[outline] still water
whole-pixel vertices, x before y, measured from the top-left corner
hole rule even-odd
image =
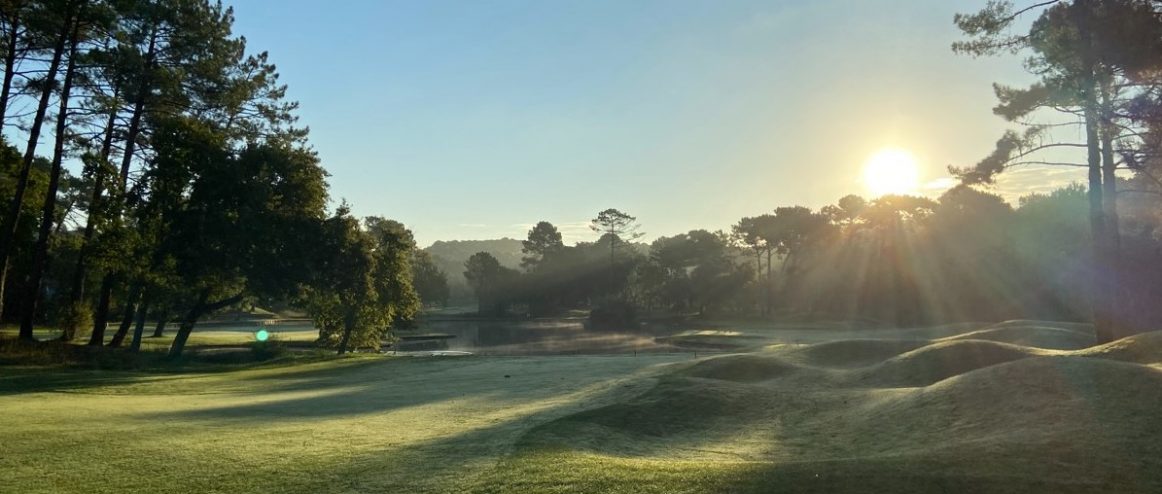
[[[480,320],[442,317],[421,319],[417,328],[395,332],[398,341],[384,346],[384,351],[413,352],[425,352],[442,351],[492,355],[598,354],[686,351],[655,341],[656,334],[643,331],[597,331],[586,328],[582,319],[494,320]],[[246,321],[212,323],[204,326],[202,331],[241,331],[254,332],[265,328],[276,340],[281,333],[314,331],[312,324],[304,320],[282,320],[269,323]]]
[[[396,332],[400,339],[391,349],[399,351],[460,351],[480,354],[503,355],[618,353],[673,351],[673,347],[657,343],[654,335],[641,332],[617,332],[588,330],[580,319],[528,320],[524,321],[498,321],[455,319],[429,319],[421,321],[418,329]]]

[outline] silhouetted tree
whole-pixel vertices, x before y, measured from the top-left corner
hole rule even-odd
[[[537,264],[552,254],[561,250],[564,246],[561,235],[555,226],[546,221],[540,221],[528,232],[527,239],[522,242],[522,253],[526,255],[522,259],[522,266],[529,270],[535,268]]]
[[[487,313],[486,308],[495,302],[496,292],[502,268],[496,258],[485,252],[480,252],[471,256],[465,263],[465,270],[463,274],[473,289],[478,302],[478,313]]]
[[[1062,0],[1037,3],[1018,10],[1008,1],[991,2],[977,14],[956,16],[956,23],[971,39],[953,44],[955,51],[976,56],[1027,50],[1033,55],[1025,65],[1041,80],[1028,88],[1020,89],[997,85],[995,89],[1000,103],[993,111],[1011,121],[1020,121],[1043,107],[1060,111],[1073,118],[1080,117],[1085,137],[1084,143],[1052,141],[1051,129],[1071,123],[1031,125],[1024,133],[1008,132],[998,141],[994,152],[971,168],[953,170],[967,183],[991,182],[996,173],[1021,164],[1061,164],[1037,159],[1031,155],[1047,149],[1072,147],[1086,149],[1090,200],[1089,214],[1095,267],[1102,275],[1093,277],[1093,315],[1099,341],[1111,341],[1118,332],[1117,319],[1120,232],[1118,226],[1115,144],[1125,136],[1137,134],[1123,120],[1119,97],[1134,91],[1134,75],[1162,65],[1162,23],[1151,2],[1138,0]],[[1041,11],[1026,34],[1011,34],[1011,27],[1022,13]]]
[[[600,212],[590,223],[590,228],[594,231],[602,234],[602,240],[609,242],[610,282],[612,286],[616,268],[615,255],[618,244],[632,242],[644,236],[644,232],[640,232],[636,217],[611,208]]]
[[[447,275],[437,266],[428,252],[421,250],[416,250],[413,254],[412,261],[413,283],[423,305],[428,306],[442,306],[447,305],[450,295]]]

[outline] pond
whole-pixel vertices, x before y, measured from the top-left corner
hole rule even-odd
[[[614,331],[595,331],[586,328],[582,319],[494,320],[482,320],[447,318],[422,319],[417,329],[397,332],[400,340],[390,348],[397,351],[459,351],[492,355],[577,354],[590,354],[677,351],[675,347],[657,342],[654,335],[646,332]]]
[[[491,355],[605,354],[645,352],[686,352],[691,351],[656,341],[657,334],[644,331],[597,331],[586,328],[583,319],[575,318],[520,320],[493,320],[439,316],[422,318],[415,329],[396,331],[397,341],[384,346],[384,351],[411,352],[463,352]],[[266,328],[275,339],[306,342],[312,338],[313,326],[308,320],[280,320],[276,322],[246,321],[221,321],[198,326],[201,331],[253,332]]]

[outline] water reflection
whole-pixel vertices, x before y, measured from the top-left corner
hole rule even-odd
[[[541,354],[616,353],[660,351],[674,351],[672,346],[657,343],[652,334],[623,332],[607,332],[588,330],[580,319],[514,321],[501,321],[458,319],[430,319],[421,321],[418,329],[396,332],[400,339],[391,349],[402,351],[462,351],[480,354],[510,355]]]

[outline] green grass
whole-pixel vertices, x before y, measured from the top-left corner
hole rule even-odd
[[[688,333],[691,338],[748,339],[770,346],[745,353],[690,359],[690,355],[486,357],[426,358],[360,356],[322,361],[159,373],[0,368],[0,468],[3,492],[268,492],[305,493],[394,492],[622,492],[627,493],[748,492],[1162,492],[1162,333],[1145,334],[1100,347],[1076,350],[1055,348],[1075,340],[1038,325],[1008,325],[998,332],[982,325],[877,332],[882,339],[847,340],[848,331],[814,328],[751,328]],[[1045,348],[1012,344],[1029,334]],[[796,338],[810,338],[811,344],[787,344]]]
[[[254,333],[246,331],[216,330],[211,328],[195,329],[187,343],[191,347],[240,346],[254,341]],[[276,327],[268,327],[274,338],[287,343],[311,343],[318,337],[318,331],[310,329],[302,330],[280,330]],[[153,325],[148,325],[142,341],[142,349],[168,349],[176,333],[176,325],[169,326],[163,336],[158,338],[152,337]],[[33,332],[36,338],[43,341],[51,340],[60,337],[60,330],[53,328],[38,328]],[[15,338],[18,332],[16,328],[10,326],[0,327],[0,338]],[[116,331],[116,327],[111,327],[106,333],[104,341],[108,342]],[[87,333],[76,340],[82,343],[88,341],[89,337]],[[130,333],[123,345],[128,346],[133,333]],[[260,328],[256,326],[255,331]]]
[[[451,492],[494,466],[528,428],[560,416],[641,392],[658,366],[682,357],[389,358],[365,356],[311,364],[226,372],[156,375],[110,372],[46,371],[35,383],[23,378],[19,386],[4,386],[13,376],[0,376],[0,413],[6,425],[0,428],[0,471],[4,471],[4,490],[23,493],[52,492]]]

